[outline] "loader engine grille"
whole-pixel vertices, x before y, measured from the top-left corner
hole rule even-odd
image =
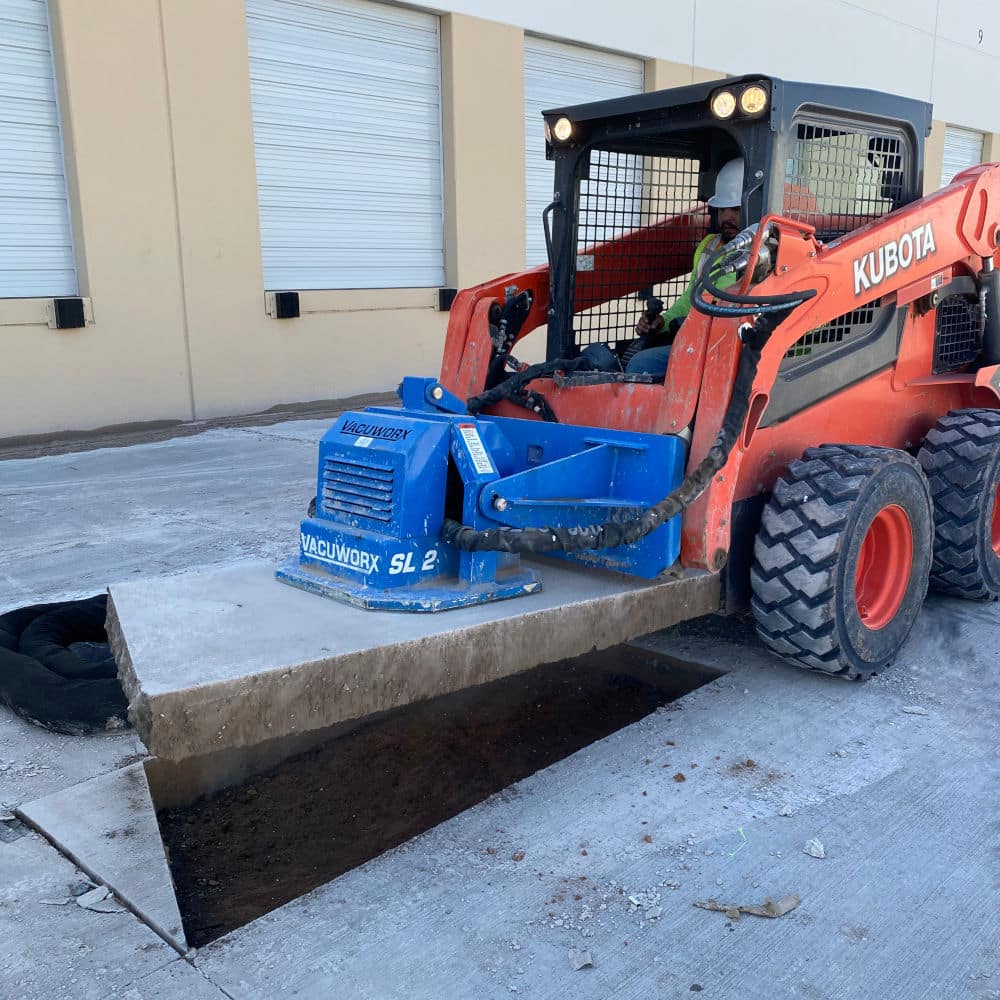
[[[341,456],[326,458],[323,481],[322,510],[329,515],[344,514],[367,518],[382,523],[392,521],[393,510],[394,470],[380,465],[349,460]]]
[[[576,273],[594,271],[593,247],[626,233],[651,226],[691,211],[698,205],[699,162],[694,159],[635,155],[596,149],[591,152],[588,176],[579,183]],[[658,257],[676,253],[679,232],[664,233],[658,241],[655,229],[644,249],[617,244],[594,277],[592,287],[603,304],[584,310],[574,309],[575,342],[580,346],[634,339],[634,328],[649,298],[661,298],[668,307],[686,287],[690,276],[679,276],[656,285],[632,289],[628,295],[617,297],[622,275],[638,272],[651,255]],[[699,231],[691,224],[692,246]],[[686,260],[692,255],[685,249]]]
[[[823,125],[816,123],[799,122],[786,160],[783,215],[816,227],[818,237],[825,239],[840,236],[891,212],[903,202],[905,181],[908,174],[908,147],[901,136],[850,123]]]
[[[875,319],[876,309],[875,304],[868,304],[858,309],[837,317],[826,324],[803,335],[785,354],[785,358],[798,358],[812,355],[817,349],[841,343],[853,334],[868,331]]]
[[[953,371],[963,367],[974,359],[979,353],[981,336],[981,309],[978,301],[963,295],[950,295],[941,300],[936,311],[935,346],[933,368],[935,374]]]

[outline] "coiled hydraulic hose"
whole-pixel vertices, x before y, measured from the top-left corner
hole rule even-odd
[[[705,491],[714,475],[723,467],[744,425],[761,352],[774,330],[791,312],[795,305],[784,305],[758,317],[752,326],[745,329],[743,346],[731,397],[717,439],[702,462],[665,498],[641,513],[627,519],[593,526],[527,528],[502,527],[479,530],[468,527],[452,519],[444,520],[442,539],[464,551],[497,551],[515,553],[573,552],[608,548],[635,543],[688,507]],[[522,386],[531,379],[560,370],[571,370],[575,362],[557,360],[534,366],[514,376]],[[492,390],[469,401],[469,411],[475,413],[503,396]]]
[[[712,260],[707,263],[696,280],[691,295],[691,306],[697,311],[713,317],[732,317],[778,313],[798,306],[817,295],[816,289],[806,289],[795,292],[776,295],[762,295],[736,294],[718,287],[712,276],[735,272],[750,266],[746,251],[752,242],[757,226],[751,226],[721,248]],[[712,298],[736,304],[725,306],[703,299],[702,294],[707,292]]]

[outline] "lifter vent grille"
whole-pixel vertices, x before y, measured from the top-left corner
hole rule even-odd
[[[394,470],[383,466],[336,457],[326,459],[324,472],[322,506],[327,514],[346,514],[368,518],[383,523],[391,522],[393,513]]]

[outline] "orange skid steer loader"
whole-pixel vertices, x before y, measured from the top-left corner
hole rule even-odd
[[[373,607],[427,610],[530,592],[538,583],[515,564],[519,554],[541,553],[647,577],[720,574],[719,609],[753,608],[759,634],[773,651],[796,665],[848,678],[866,677],[891,662],[912,628],[928,587],[977,601],[1000,596],[1000,271],[1000,165],[975,166],[929,197],[922,196],[931,107],[923,102],[846,88],[807,85],[755,75],[545,112],[547,155],[555,165],[554,199],[542,215],[550,263],[462,291],[453,303],[439,380],[403,380],[403,410],[347,415],[321,446],[317,510],[303,523],[301,555],[278,575],[296,585]],[[670,352],[664,377],[633,370],[639,317],[653,330],[663,302],[673,302],[687,287],[691,308],[684,320],[659,336]],[[694,252],[718,226],[718,210],[708,204],[723,166],[742,160],[741,232],[708,244],[693,272]],[[441,584],[453,599],[408,606],[406,596]],[[528,366],[515,359],[533,342],[547,360]],[[404,503],[421,504],[419,524],[404,528]],[[633,490],[643,482],[657,492],[643,502]],[[419,480],[424,498],[404,491]]]

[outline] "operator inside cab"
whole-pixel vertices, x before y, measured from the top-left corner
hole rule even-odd
[[[699,244],[694,253],[690,283],[667,311],[653,317],[644,312],[634,329],[639,339],[624,352],[627,359],[625,370],[627,374],[647,374],[662,379],[666,373],[670,351],[679,328],[691,310],[691,297],[696,282],[708,261],[741,230],[741,207],[744,173],[744,160],[739,158],[728,161],[719,171],[714,195],[708,199],[707,204],[714,212],[716,223],[712,231]],[[725,274],[715,281],[722,290],[736,282],[737,274]]]

